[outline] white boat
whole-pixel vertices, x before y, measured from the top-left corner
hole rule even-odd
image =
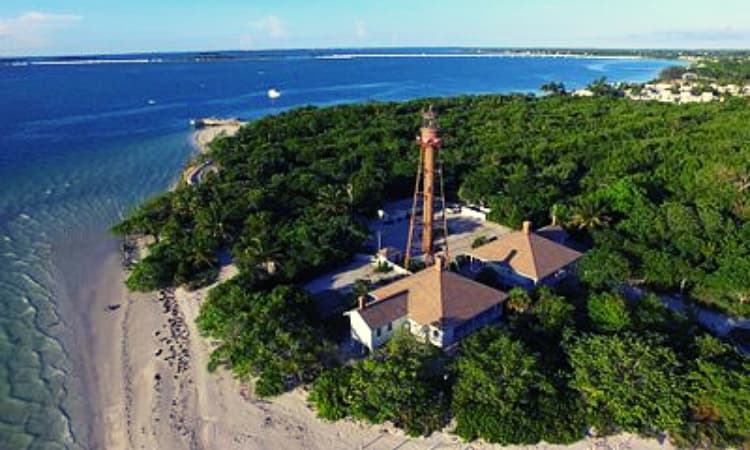
[[[157,102],[153,99],[149,99],[147,103],[149,104],[147,105],[155,105],[156,103]]]
[[[268,90],[267,94],[269,99],[276,99],[280,97],[281,97],[281,92],[276,89],[272,89],[274,88]]]

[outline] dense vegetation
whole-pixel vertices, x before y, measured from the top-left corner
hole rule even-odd
[[[745,85],[750,83],[750,57],[744,56],[727,56],[718,58],[710,58],[703,60],[695,67],[695,71],[701,76],[708,79],[715,80],[721,84],[730,84]]]
[[[230,366],[239,378],[257,377],[256,392],[263,396],[280,394],[290,386],[310,380],[321,369],[325,346],[317,334],[314,326],[309,321],[313,309],[308,297],[288,286],[278,286],[269,291],[252,291],[243,286],[242,277],[223,284],[211,290],[198,318],[198,327],[204,333],[221,340],[221,344],[212,352],[208,370],[212,371],[219,365]]]
[[[310,398],[318,407],[319,415],[325,419],[336,420],[349,416],[375,423],[390,421],[414,436],[425,435],[445,426],[448,397],[444,363],[445,358],[440,350],[432,346],[420,344],[408,333],[402,332],[396,334],[386,347],[371,357],[359,361],[351,367],[335,368],[324,373],[316,380]]]
[[[673,106],[611,99],[530,98],[518,97],[468,97],[435,101],[445,132],[446,187],[466,201],[491,206],[493,220],[515,227],[527,218],[545,224],[553,211],[599,250],[591,256],[609,283],[627,279],[660,290],[678,291],[736,315],[750,315],[750,153],[747,102],[737,99],[723,103]],[[116,228],[119,232],[152,234],[158,238],[149,257],[137,265],[128,283],[132,288],[150,289],[164,285],[211,280],[221,249],[228,249],[248,277],[258,283],[296,282],[343,261],[358,247],[364,237],[355,217],[372,213],[387,197],[402,197],[411,190],[416,154],[412,141],[424,102],[301,109],[252,123],[235,138],[222,141],[211,156],[223,169],[198,187],[183,187],[146,204]],[[615,268],[598,262],[617,261]]]
[[[747,85],[750,81],[750,57],[745,54],[729,54],[727,55],[713,55],[709,57],[704,57],[690,66],[674,66],[666,68],[660,73],[659,79],[667,81],[670,80],[679,80],[686,72],[691,72],[697,75],[700,82],[705,83],[713,82],[722,85],[732,84],[742,86]]]
[[[616,331],[607,330],[611,319],[590,313],[599,296],[584,289],[564,297],[544,288],[528,296],[529,304],[521,313],[509,305],[503,326],[488,327],[460,342],[457,355],[450,359],[426,345],[419,346],[411,337],[401,336],[369,358],[357,362],[352,366],[327,370],[315,381],[310,398],[321,417],[334,421],[349,416],[379,423],[388,419],[412,433],[429,433],[443,427],[449,417],[456,419],[454,432],[466,440],[479,439],[504,444],[529,444],[538,442],[569,443],[581,439],[590,429],[600,435],[624,430],[654,437],[665,433],[679,445],[697,448],[747,445],[750,441],[750,362],[724,343],[695,329],[690,319],[670,311],[652,295],[619,311],[627,324]]]
[[[201,331],[220,342],[211,366],[226,365],[242,378],[257,377],[260,394],[275,394],[295,384],[317,378],[311,398],[324,418],[351,416],[374,422],[389,420],[415,434],[429,433],[455,417],[460,436],[500,442],[574,441],[591,425],[601,432],[625,429],[649,435],[665,432],[687,444],[737,445],[750,439],[748,363],[721,342],[696,332],[689,319],[669,313],[651,296],[633,305],[618,294],[623,281],[658,291],[681,292],[686,298],[738,315],[750,315],[750,151],[750,111],[745,100],[679,106],[600,98],[488,96],[433,100],[444,129],[446,188],[452,196],[492,208],[491,219],[515,227],[528,218],[541,225],[553,214],[563,221],[578,241],[593,248],[581,265],[582,288],[569,292],[511,293],[506,329],[489,329],[464,341],[453,361],[403,338],[369,359],[317,375],[333,361],[310,299],[294,286],[349,259],[366,238],[360,219],[373,214],[386,198],[403,197],[412,190],[417,153],[412,141],[427,101],[300,109],[250,123],[235,137],[217,142],[210,156],[221,169],[198,186],[182,186],[145,204],[115,228],[120,233],[154,235],[150,255],[134,267],[127,285],[143,291],[175,284],[205,285],[214,280],[220,260],[230,254],[240,269],[240,276],[212,291],[198,318]]]

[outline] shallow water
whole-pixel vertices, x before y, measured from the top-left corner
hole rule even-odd
[[[70,278],[80,267],[95,266],[95,262],[75,260],[84,254],[96,259],[101,251],[79,252],[70,249],[85,241],[92,249],[114,248],[106,245],[108,227],[144,198],[168,187],[190,155],[188,119],[203,116],[237,116],[250,119],[300,105],[411,99],[416,97],[520,91],[531,92],[547,81],[563,81],[568,87],[578,87],[604,75],[612,80],[646,81],[670,62],[557,58],[488,58],[382,57],[347,59],[318,59],[299,52],[275,53],[271,58],[212,62],[173,61],[171,55],[160,55],[166,62],[151,64],[36,66],[11,67],[0,63],[0,319],[0,448],[86,448],[90,439],[87,398],[77,375],[82,369],[73,362],[87,360],[69,347],[77,324]],[[283,97],[271,101],[266,94],[271,87],[281,90]]]

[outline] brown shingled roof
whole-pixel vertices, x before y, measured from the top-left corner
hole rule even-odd
[[[462,322],[470,319],[492,307],[503,302],[507,297],[506,293],[481,284],[450,271],[440,269],[434,266],[385,286],[369,293],[377,300],[366,307],[360,314],[371,308],[385,308],[392,298],[404,296],[406,300],[406,314],[414,321],[421,324],[443,324],[453,322]]]
[[[552,241],[533,232],[516,231],[468,252],[469,255],[484,261],[508,264],[514,271],[538,281],[558,271],[580,258],[582,254],[565,246]]]
[[[369,304],[363,309],[358,310],[361,316],[370,328],[379,328],[407,315],[407,292],[403,291],[394,294],[389,297],[378,300]]]
[[[542,237],[550,240],[559,244],[564,245],[568,238],[568,234],[565,229],[558,225],[551,224],[534,231],[534,233]]]

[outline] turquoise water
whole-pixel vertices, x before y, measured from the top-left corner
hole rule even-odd
[[[79,436],[84,443],[87,438],[85,429],[76,429],[69,421],[69,416],[77,411],[79,415],[85,414],[85,393],[76,376],[76,368],[71,362],[70,350],[60,342],[70,342],[77,317],[66,316],[65,309],[77,299],[68,297],[65,274],[79,271],[81,265],[93,266],[86,261],[71,260],[71,247],[89,244],[91,239],[107,240],[107,226],[122,215],[127,207],[168,185],[190,152],[184,132],[157,137],[143,136],[142,141],[99,147],[94,151],[85,150],[71,158],[56,157],[52,165],[40,161],[37,167],[28,166],[3,178],[0,235],[0,333],[0,403],[0,448],[26,448],[27,444],[34,444],[33,448],[53,448],[52,443],[61,443],[70,449]]]
[[[427,96],[511,92],[534,92],[546,81],[564,81],[568,87],[580,87],[601,76],[620,81],[646,81],[671,62],[663,61],[556,58],[444,57],[417,54],[407,57],[384,56],[326,59],[332,53],[278,52],[266,55],[244,54],[242,60],[195,62],[185,55],[159,55],[160,63],[140,64],[12,66],[0,64],[0,248],[0,448],[88,448],[92,432],[87,417],[92,413],[80,375],[90,362],[72,343],[86,308],[69,294],[73,273],[97,263],[79,259],[99,253],[71,251],[77,247],[98,248],[111,240],[105,230],[135,204],[169,186],[190,155],[188,119],[203,116],[238,116],[249,119],[307,104],[323,105],[350,102],[400,100]],[[274,87],[283,93],[279,100],[269,100],[265,92]]]

